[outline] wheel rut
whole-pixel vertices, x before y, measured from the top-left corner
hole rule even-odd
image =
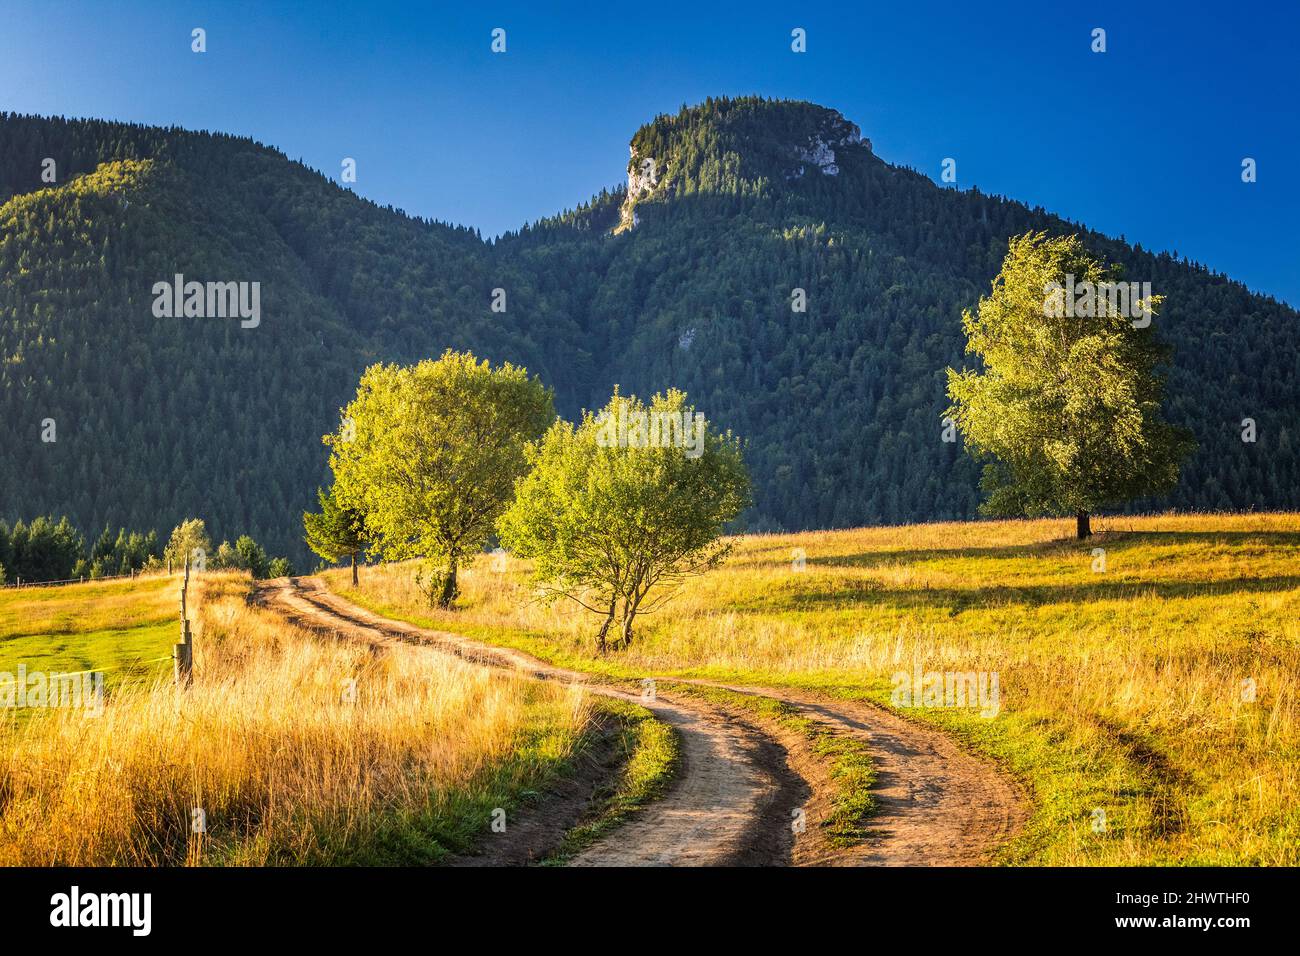
[[[1028,800],[1015,782],[989,762],[967,752],[946,734],[871,704],[836,700],[787,688],[764,688],[668,677],[665,682],[691,683],[781,700],[836,731],[868,742],[878,776],[872,792],[879,810],[868,822],[869,837],[848,848],[797,836],[791,825],[793,811],[809,803],[813,787],[791,765],[786,748],[772,735],[744,719],[706,703],[657,694],[650,697],[592,681],[589,675],[551,665],[523,652],[382,617],[333,594],[318,578],[289,578],[260,583],[253,600],[302,625],[375,644],[418,643],[481,665],[508,669],[536,679],[581,685],[591,693],[641,704],[677,731],[681,748],[681,767],[668,793],[572,859],[571,866],[834,865],[978,865],[1022,827],[1028,815]]]

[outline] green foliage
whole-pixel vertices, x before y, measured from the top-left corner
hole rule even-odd
[[[215,569],[240,569],[240,558],[231,543],[223,540],[217,547],[211,566]]]
[[[143,533],[119,529],[115,536],[107,526],[87,551],[82,537],[65,515],[56,523],[53,518],[39,517],[28,525],[19,520],[12,529],[0,519],[0,568],[8,564],[12,576],[26,582],[35,582],[84,578],[93,580],[130,574],[162,567],[156,532]],[[272,573],[276,568],[293,568],[287,559],[268,560],[265,550],[248,535],[241,536],[233,547],[226,540],[213,552],[204,520],[190,518],[173,530],[164,553],[176,570],[182,568],[187,555],[193,560],[194,550],[201,548],[207,568],[248,570],[256,577],[278,576]]]
[[[723,529],[749,502],[749,484],[737,439],[713,430],[679,390],[655,396],[649,407],[634,396],[622,396],[617,391],[599,415],[585,414],[579,426],[557,420],[539,444],[530,448],[531,471],[517,483],[515,500],[497,524],[503,546],[534,562],[534,577],[550,596],[564,596],[605,617],[595,639],[598,651],[606,650],[609,630],[617,618],[621,623],[621,637],[614,644],[630,645],[636,614],[652,611],[672,597],[678,581],[718,565],[729,549],[718,540]],[[674,441],[666,422],[689,422]]]
[[[65,512],[78,527],[166,528],[201,513],[217,541],[246,533],[301,564],[310,559],[296,520],[327,476],[316,445],[366,367],[377,361],[410,364],[453,348],[526,367],[555,389],[557,409],[570,418],[605,401],[617,381],[638,395],[679,387],[718,425],[744,435],[755,500],[742,519],[750,529],[768,530],[969,518],[977,512],[980,469],[955,446],[938,440],[947,399],[943,369],[961,364],[965,339],[956,317],[975,303],[1001,265],[1009,238],[1031,230],[1080,237],[1090,250],[1165,296],[1159,334],[1172,347],[1165,414],[1200,443],[1171,492],[1126,508],[1299,509],[1300,319],[1295,310],[1173,253],[1154,254],[1009,199],[939,187],[923,175],[881,161],[838,113],[815,105],[748,98],[713,100],[652,121],[632,136],[633,159],[655,158],[659,187],[631,203],[622,187],[601,192],[579,208],[486,243],[472,230],[419,220],[366,201],[284,155],[247,139],[126,124],[0,115],[0,517]],[[256,330],[221,320],[161,320],[151,316],[151,285],[181,272],[189,279],[262,281],[264,319]],[[837,175],[827,175],[798,155],[818,138],[833,145]],[[1238,424],[1247,414],[1258,422],[1259,442],[1242,443]],[[39,179],[43,157],[56,157],[60,180],[51,186]],[[58,422],[58,442],[40,442],[40,420]],[[488,308],[495,287],[509,290],[506,313]],[[640,224],[612,237],[625,205]],[[807,291],[807,312],[791,311],[793,288]]]
[[[160,552],[156,532],[152,530],[146,533],[130,532],[120,527],[115,536],[107,525],[91,548],[88,556],[80,561],[73,571],[72,577],[86,576],[93,579],[128,574],[144,569],[157,559]]]
[[[1167,491],[1176,485],[1180,463],[1195,446],[1185,431],[1171,427],[1161,416],[1163,381],[1156,367],[1165,354],[1157,343],[1152,322],[1161,297],[1130,304],[1127,316],[1107,297],[1085,298],[1078,309],[1069,308],[1060,290],[1072,283],[1100,288],[1120,277],[1089,254],[1077,237],[1050,238],[1041,232],[1013,238],[990,295],[981,299],[976,313],[964,311],[962,324],[968,339],[966,351],[982,360],[983,370],[948,371],[949,412],[973,456],[996,459],[985,467],[986,512],[995,515],[1086,515],[1101,507]]]
[[[268,559],[265,549],[249,535],[243,535],[238,538],[233,546],[227,541],[223,541],[218,547],[214,558],[208,560],[207,567],[216,570],[233,570],[248,571],[253,579],[262,579],[283,576],[292,573],[292,564],[285,558]]]
[[[423,361],[412,367],[376,365],[364,372],[355,398],[344,410],[339,430],[325,437],[335,478],[334,492],[340,504],[361,514],[372,551],[391,561],[422,556],[433,574],[427,589],[430,600],[449,608],[457,594],[456,573],[484,546],[526,465],[524,446],[541,435],[555,417],[551,392],[525,370],[507,363],[495,369],[470,354],[447,351],[438,361]]]
[[[269,560],[264,549],[248,535],[242,535],[236,540],[235,549],[238,556],[240,568],[249,570],[255,580],[268,577]]]
[[[202,552],[205,563],[214,556],[211,541],[207,534],[206,525],[203,519],[193,518],[182,521],[172,532],[163,555],[176,571],[184,567],[187,560],[194,561],[196,551]],[[223,559],[228,559],[230,555],[229,549]]]
[[[46,581],[126,575],[141,570],[157,559],[158,549],[156,534],[152,531],[146,534],[119,529],[115,537],[106,527],[87,553],[83,536],[64,515],[57,522],[51,517],[38,517],[28,525],[19,519],[11,530],[5,521],[0,520],[0,567],[8,567],[9,583]],[[0,574],[0,584],[7,580]]]
[[[11,528],[0,519],[0,566],[8,569],[6,573],[13,583],[61,580],[69,579],[84,561],[85,547],[84,537],[72,525],[65,515],[56,522],[52,517],[39,516],[28,525],[20,519]]]
[[[319,514],[304,512],[305,541],[313,552],[328,562],[337,562],[350,557],[354,563],[358,555],[365,547],[364,522],[360,511],[341,504],[332,490],[328,493],[318,488],[317,495],[321,510]]]
[[[266,577],[271,578],[285,577],[294,575],[295,571],[293,565],[287,558],[282,557],[278,557],[271,560],[268,566]]]

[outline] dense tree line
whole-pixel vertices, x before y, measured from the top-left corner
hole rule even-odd
[[[187,556],[194,557],[197,548],[204,566],[213,570],[247,570],[256,578],[274,577],[293,573],[293,565],[285,558],[271,558],[251,536],[241,535],[233,546],[226,540],[214,549],[207,535],[204,521],[195,518],[180,524],[173,532],[167,547],[161,548],[156,530],[134,531],[105,527],[88,549],[85,537],[65,515],[57,519],[40,515],[29,523],[20,519],[11,526],[0,518],[0,584],[31,583],[120,576],[170,566],[180,568]]]
[[[87,550],[85,537],[65,515],[56,521],[53,517],[39,516],[29,522],[18,520],[11,526],[0,518],[0,583],[34,582],[125,575],[145,568],[159,559],[157,535],[154,531],[142,532],[105,528]]]
[[[85,539],[64,516],[58,521],[42,516],[28,523],[19,520],[11,527],[0,518],[0,583],[67,579],[77,567],[85,562]]]
[[[104,122],[0,116],[0,517],[66,512],[77,527],[165,528],[202,513],[218,539],[245,533],[301,565],[309,561],[299,520],[327,480],[319,438],[334,429],[363,369],[377,361],[415,362],[451,348],[525,366],[555,392],[556,410],[570,419],[604,404],[616,383],[641,395],[681,387],[713,423],[745,436],[754,502],[741,521],[752,529],[817,527],[975,516],[980,470],[956,444],[941,441],[946,369],[963,363],[960,317],[990,287],[1012,236],[1031,230],[1080,234],[1089,249],[1164,296],[1159,333],[1172,347],[1166,403],[1168,420],[1192,431],[1199,446],[1172,493],[1133,507],[1300,508],[1300,455],[1293,432],[1300,409],[1300,323],[1296,311],[1170,253],[1153,254],[1004,198],[940,188],[920,174],[882,162],[838,114],[809,104],[719,99],[650,123],[633,137],[634,161],[654,157],[659,186],[631,201],[623,188],[606,191],[576,209],[488,243],[471,230],[413,218],[367,202],[298,163],[247,139]],[[256,330],[223,319],[157,319],[151,312],[151,286],[178,273],[200,281],[260,281],[263,317]],[[833,144],[837,175],[827,175],[798,155],[818,137]],[[56,182],[41,182],[42,160],[56,159]],[[1246,417],[1256,422],[1257,441],[1240,440]],[[629,209],[639,224],[610,235]],[[806,293],[806,311],[791,309],[796,287]]]

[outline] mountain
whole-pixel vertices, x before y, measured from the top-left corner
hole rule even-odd
[[[272,551],[307,560],[297,519],[327,475],[321,435],[334,425],[364,366],[382,359],[409,360],[456,347],[522,363],[570,391],[583,363],[570,355],[551,363],[546,336],[564,331],[565,320],[549,315],[545,325],[528,323],[533,279],[493,264],[489,248],[471,231],[413,219],[359,199],[280,154],[244,139],[108,123],[3,116],[0,127],[0,518],[66,512],[93,536],[104,524],[168,530],[187,515],[205,515],[216,540],[249,531]],[[256,328],[241,328],[238,319],[156,318],[153,286],[178,274],[195,281],[259,281],[262,319]],[[485,307],[497,286],[507,286],[520,304],[513,315],[496,316]],[[43,156],[56,158],[57,185],[43,187],[38,176]],[[45,420],[53,419],[55,442],[41,441]]]
[[[1300,407],[1300,316],[1291,308],[1169,253],[1152,253],[1009,199],[947,188],[877,157],[856,126],[834,111],[805,102],[715,98],[644,125],[631,139],[627,186],[606,190],[578,208],[487,243],[471,230],[419,219],[367,202],[280,153],[243,138],[115,123],[0,115],[0,518],[65,512],[91,532],[107,523],[166,531],[186,515],[204,515],[217,539],[248,531],[270,549],[306,561],[297,519],[327,477],[321,434],[332,428],[363,367],[375,361],[410,361],[456,347],[525,365],[554,387],[562,414],[603,404],[615,382],[640,395],[681,386],[714,423],[744,436],[756,491],[748,528],[787,529],[971,517],[978,502],[978,470],[957,445],[940,441],[946,366],[963,364],[960,312],[974,305],[999,268],[1008,237],[1031,229],[1081,233],[1090,248],[1166,297],[1157,330],[1172,347],[1167,416],[1194,431],[1200,446],[1173,494],[1134,508],[1300,509],[1300,450],[1293,435]],[[179,274],[187,281],[260,282],[261,322],[245,329],[237,318],[159,318],[153,288]],[[1256,420],[1257,442],[1240,440],[1246,417]],[[44,419],[55,419],[58,441],[41,441]],[[55,159],[56,183],[40,179],[46,157]],[[505,311],[493,311],[494,289],[505,289]],[[791,309],[798,288],[807,309]]]

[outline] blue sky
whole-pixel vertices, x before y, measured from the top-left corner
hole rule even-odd
[[[630,134],[652,116],[711,95],[752,93],[810,100],[838,109],[860,126],[882,158],[939,177],[944,157],[957,159],[957,184],[1017,198],[1150,248],[1174,250],[1300,306],[1300,193],[1292,166],[1300,152],[1294,44],[1300,25],[1300,6],[1182,2],[951,4],[940,2],[561,4],[344,3],[0,0],[0,109],[178,125],[250,135],[337,178],[344,156],[358,160],[358,193],[419,215],[475,226],[490,235],[570,206],[623,179]],[[807,29],[808,53],[791,53],[790,30]],[[191,53],[190,30],[206,29],[208,53]],[[506,29],[507,53],[489,52],[494,27]],[[1257,160],[1258,182],[1240,181],[1244,157]],[[1106,29],[1107,53],[1089,50],[1095,27]]]

